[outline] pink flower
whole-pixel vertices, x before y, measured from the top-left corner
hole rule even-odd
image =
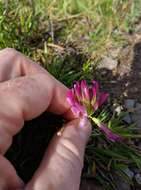
[[[117,134],[113,133],[107,126],[107,125],[103,123],[99,123],[99,125],[98,125],[100,130],[102,131],[109,140],[113,142],[120,141],[122,140],[122,137]]]
[[[122,139],[118,134],[114,134],[107,126],[107,125],[103,123],[98,119],[94,117],[92,117],[93,113],[106,101],[109,95],[108,93],[100,93],[99,90],[99,85],[97,81],[92,81],[92,85],[90,86],[88,86],[85,80],[81,80],[83,81],[76,81],[73,86],[73,88],[68,91],[67,96],[67,100],[71,106],[71,109],[74,114],[78,117],[83,116],[91,118],[92,120],[99,128],[105,135],[108,139],[112,141],[112,142],[119,141]]]
[[[99,93],[99,87],[98,82],[94,81],[92,81],[92,85],[90,86],[88,86],[85,80],[81,80],[83,81],[79,81],[75,82],[73,88],[69,90],[67,96],[67,100],[71,106],[71,109],[72,111],[77,117],[82,116],[88,116],[94,113],[107,99],[109,95],[107,94],[109,93]]]

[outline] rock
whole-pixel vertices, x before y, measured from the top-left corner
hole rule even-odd
[[[129,89],[129,94],[131,92],[132,93],[136,93],[140,90],[136,87],[133,87]],[[140,69],[141,69],[141,68],[140,67]]]
[[[134,168],[136,167],[132,168],[132,172],[133,171],[135,175],[139,173],[140,171],[140,169],[138,168]]]
[[[126,183],[128,182],[120,181],[115,182],[117,183],[116,186],[117,184],[117,189],[115,190],[130,190],[130,184]]]
[[[131,124],[133,122],[131,117],[129,113],[125,115],[122,120],[128,124]]]
[[[135,108],[135,112],[132,114],[132,118],[133,122],[135,122],[137,126],[138,129],[141,130],[141,104],[139,103],[137,103]]]
[[[134,172],[132,171],[128,168],[126,168],[125,170],[124,168],[124,172],[131,180],[134,176]]]
[[[141,185],[141,174],[139,173],[135,175],[135,177],[137,184]]]
[[[137,112],[140,111],[141,113],[141,104],[140,103],[136,103],[135,111]]]
[[[141,111],[139,115],[139,113],[137,114],[136,112],[133,116],[132,114],[132,119],[134,123],[135,123],[137,128],[139,131],[140,133],[141,131]]]
[[[135,107],[136,100],[134,99],[126,99],[124,102],[125,107],[129,112],[133,112],[133,111]]]
[[[117,68],[118,62],[118,61],[110,57],[106,56],[103,57],[103,58],[97,67],[97,68],[101,69],[105,69],[109,70],[113,71],[112,70]]]
[[[141,23],[137,25],[135,29],[135,32],[141,34]]]
[[[123,107],[119,105],[120,106],[117,106],[114,110],[117,114],[118,115],[122,112],[123,108]]]
[[[116,48],[111,50],[110,49],[110,53],[109,51],[111,57],[115,59],[116,57],[117,59],[121,50],[121,48]]]
[[[116,190],[130,190],[130,184],[126,182],[121,178],[123,177],[118,176],[114,176],[114,178],[116,185]]]

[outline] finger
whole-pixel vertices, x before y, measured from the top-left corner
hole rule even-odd
[[[2,156],[0,154],[0,190],[4,190],[9,189],[13,190],[22,189],[23,185],[24,185],[22,181],[18,176],[14,168],[9,161]]]
[[[0,84],[0,107],[3,108],[0,112],[0,136],[3,134],[2,138],[0,140],[0,152],[4,153],[10,145],[12,141],[12,135],[16,134],[20,130],[24,123],[24,120],[29,120],[39,115],[43,112],[48,109],[48,111],[58,114],[62,114],[68,118],[75,118],[70,110],[70,106],[66,100],[66,94],[68,89],[63,84],[58,81],[46,71],[38,65],[27,58],[20,53],[10,48],[0,51],[0,81],[6,81]]]
[[[66,98],[65,95],[66,91],[65,87],[54,84],[49,76],[45,74],[36,74],[36,75],[20,77],[9,81],[4,82],[0,84],[0,107],[3,109],[0,109],[0,153],[4,154],[11,144],[12,140],[12,136],[19,132],[23,125],[25,120],[30,120],[36,117],[45,111],[46,111],[49,106],[49,110],[53,112],[58,114],[62,114],[70,108],[68,106],[65,102]]]
[[[61,135],[57,136],[57,134],[52,141],[47,151],[39,168],[35,174],[34,175],[32,179],[28,184],[26,188],[26,190],[34,189],[35,190],[39,190],[37,189],[44,190],[48,189],[59,190],[65,189],[70,190],[78,190],[79,188],[81,173],[83,166],[83,161],[85,146],[86,144],[91,131],[91,126],[89,122],[85,119],[84,118],[79,121],[78,119],[77,119],[70,122],[64,127],[64,130]]]
[[[14,49],[10,48],[7,48],[0,51],[0,82],[8,80],[12,78],[20,77],[21,76],[30,75],[38,73],[46,73],[46,71],[44,69],[34,62],[26,57],[22,54]]]
[[[5,49],[0,51],[0,80],[1,82],[22,76],[31,76],[37,74],[46,74],[48,78],[48,81],[43,81],[47,84],[51,83],[52,84],[54,85],[54,93],[52,98],[52,102],[50,102],[49,111],[53,112],[54,113],[61,114],[63,113],[66,118],[70,119],[74,118],[74,116],[70,109],[70,107],[67,101],[66,100],[66,94],[68,89],[63,84],[58,81],[44,69],[40,66],[31,60],[29,59],[19,52],[11,48],[7,48]]]

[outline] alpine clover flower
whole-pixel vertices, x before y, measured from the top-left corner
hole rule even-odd
[[[93,114],[107,99],[109,95],[107,94],[109,93],[99,93],[99,85],[97,81],[92,81],[92,85],[89,87],[86,82],[85,80],[81,80],[83,81],[78,81],[74,83],[73,88],[68,91],[67,95],[67,99],[70,105],[71,105],[71,109],[74,114],[79,117],[80,116],[84,116],[88,117],[88,116]]]
[[[88,86],[86,81],[84,80],[80,81],[76,81],[73,86],[73,88],[68,90],[67,96],[67,100],[69,103],[71,107],[72,112],[78,117],[86,117],[91,118],[91,119],[99,128],[105,135],[109,140],[114,141],[112,142],[118,141],[121,139],[119,135],[118,134],[114,134],[107,126],[105,123],[99,122],[101,121],[93,116],[92,116],[97,109],[106,101],[109,95],[108,93],[100,93],[99,90],[99,86],[98,82],[93,80],[91,84],[91,86]]]

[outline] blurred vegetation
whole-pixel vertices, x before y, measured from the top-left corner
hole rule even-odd
[[[68,86],[70,86],[74,80],[83,79],[91,80],[93,77],[93,72],[94,66],[98,63],[102,56],[106,54],[113,49],[121,47],[128,43],[126,36],[133,33],[135,28],[134,26],[138,23],[141,16],[141,0],[59,0],[61,1],[53,0],[0,0],[0,49],[8,47],[12,47],[20,51],[42,65],[60,80]],[[116,172],[132,185],[133,183],[124,172],[124,169],[128,167],[128,164],[135,166],[141,169],[141,154],[136,148],[123,143],[114,144],[106,141],[104,137],[99,134],[99,131],[95,131],[91,136],[91,140],[87,148],[85,161],[84,176],[91,176],[96,178],[101,184],[105,184],[105,188],[116,189],[113,176]]]
[[[13,47],[30,56],[44,64],[52,63],[54,57],[53,54],[57,54],[58,59],[65,58],[64,54],[73,53],[75,54],[80,53],[87,55],[87,59],[93,59],[96,63],[100,58],[100,57],[112,48],[120,46],[124,43],[126,43],[124,39],[126,33],[134,31],[134,23],[138,21],[141,12],[140,7],[141,1],[139,0],[89,0],[59,0],[59,4],[57,0],[28,0],[24,1],[20,0],[6,0],[4,1],[0,1],[0,48],[9,47]],[[63,56],[59,56],[64,52]],[[53,46],[54,44],[59,46]],[[81,62],[85,62],[85,58],[84,60]]]

